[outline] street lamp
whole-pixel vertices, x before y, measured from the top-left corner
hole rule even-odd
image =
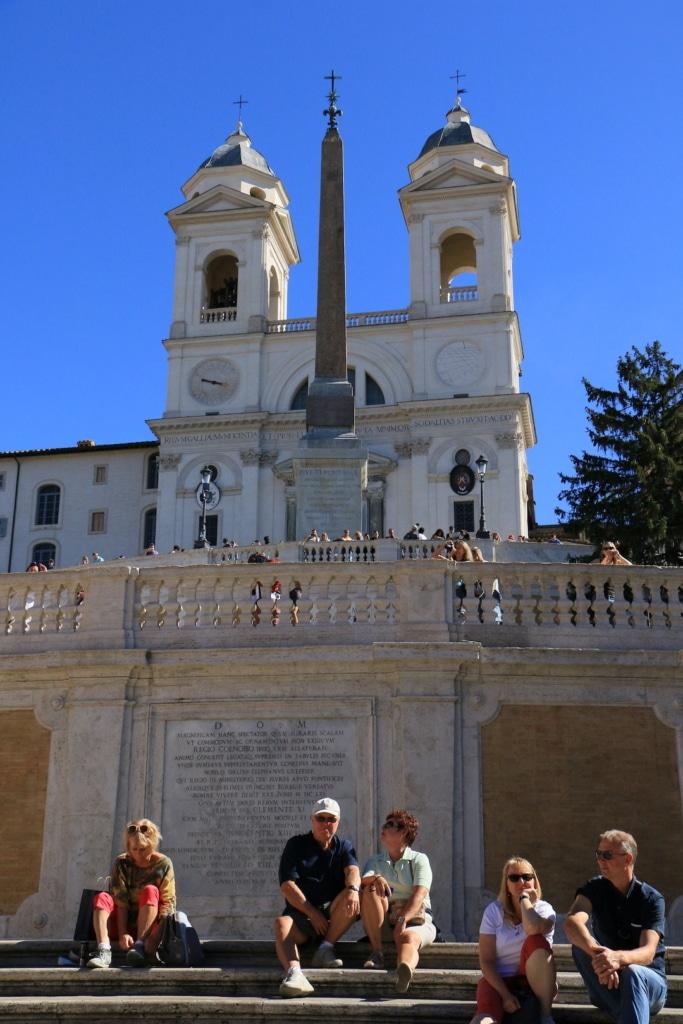
[[[479,528],[475,535],[479,539],[490,539],[490,533],[486,529],[484,503],[484,479],[488,464],[488,460],[481,454],[475,462],[478,469],[480,485],[480,515]]]
[[[202,512],[198,537],[194,544],[194,549],[205,549],[209,547],[206,535],[206,518],[207,504],[211,502],[211,469],[205,466],[200,472],[201,480],[201,489],[199,490],[198,497],[202,507]]]

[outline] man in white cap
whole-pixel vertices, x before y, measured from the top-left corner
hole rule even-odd
[[[285,997],[300,997],[312,993],[313,987],[301,970],[298,947],[313,939],[321,939],[312,961],[313,967],[340,968],[343,962],[335,956],[334,944],[359,917],[360,870],[354,849],[349,839],[341,839],[336,835],[340,819],[340,806],[333,798],[325,797],[315,802],[311,814],[311,832],[288,839],[281,858],[279,872],[280,889],[287,902],[282,914],[275,920],[276,954],[286,973],[278,991]]]

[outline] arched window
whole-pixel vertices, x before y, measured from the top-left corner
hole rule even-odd
[[[147,461],[146,484],[146,489],[158,489],[159,473],[159,457],[158,453],[154,453],[149,456]]]
[[[290,410],[305,410],[307,401],[308,389],[308,379],[306,379],[297,390],[290,405]]]
[[[156,529],[157,511],[156,507],[152,507],[145,512],[143,526],[143,549],[147,548],[151,545],[155,543],[156,535]]]
[[[32,561],[43,564],[49,567],[51,561],[53,565],[56,559],[56,545],[51,542],[40,542],[34,545],[32,553]]]
[[[227,308],[233,308],[237,307],[238,285],[238,265],[236,257],[232,255],[222,255],[214,258],[207,267],[205,273],[205,281],[206,295],[205,306],[210,309]]]
[[[442,302],[464,301],[478,298],[477,287],[477,263],[474,239],[469,235],[462,232],[456,232],[449,235],[442,241],[440,249],[440,281]]]
[[[385,404],[385,397],[381,387],[372,376],[366,373],[365,378],[366,404],[368,406]]]
[[[38,491],[37,498],[35,520],[35,525],[58,525],[59,519],[61,490],[59,486],[55,484],[47,484],[40,487]]]
[[[290,410],[305,410],[307,401],[309,383],[307,378],[298,388],[290,404]],[[355,395],[356,377],[356,371],[354,367],[347,367],[347,379],[351,385]]]

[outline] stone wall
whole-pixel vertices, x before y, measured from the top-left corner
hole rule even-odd
[[[5,577],[5,630],[0,639],[0,710],[18,752],[40,762],[46,786],[45,811],[23,801],[32,828],[44,824],[40,872],[26,873],[21,902],[2,904],[0,935],[62,937],[71,933],[81,890],[108,872],[128,818],[145,814],[158,821],[177,869],[180,902],[205,936],[268,937],[278,908],[277,859],[287,836],[307,829],[308,804],[324,790],[339,797],[345,812],[341,828],[355,840],[361,860],[377,849],[382,816],[392,807],[408,807],[422,822],[416,847],[428,853],[434,869],[433,903],[444,933],[473,939],[505,854],[517,850],[536,859],[549,898],[564,910],[575,885],[593,873],[596,832],[615,825],[633,829],[642,849],[638,870],[673,900],[683,895],[673,859],[680,847],[683,734],[678,587],[683,573],[628,569],[620,577],[597,566],[450,567],[429,563],[296,566],[304,592],[298,626],[289,621],[286,599],[274,626],[268,592],[257,624],[250,608],[251,566],[105,567],[36,579]],[[482,579],[490,603],[497,578],[505,620],[497,627],[494,607],[485,605],[481,622],[474,572]],[[34,713],[42,745],[21,731]],[[662,599],[658,581],[666,581],[668,603]],[[1,866],[14,863],[3,845]]]
[[[0,915],[12,915],[24,900],[39,888],[40,881],[48,769],[50,752],[50,732],[39,724],[32,710],[6,710],[0,710],[0,778],[2,782],[2,870],[0,874]]]
[[[502,863],[515,852],[528,856],[538,871],[546,897],[561,911],[567,911],[577,886],[598,871],[593,853],[600,832],[617,827],[635,835],[642,845],[636,873],[659,889],[669,903],[680,894],[680,851],[683,847],[683,829],[675,731],[661,722],[650,708],[641,707],[504,706],[495,720],[482,729],[482,765],[487,889],[498,890]]]

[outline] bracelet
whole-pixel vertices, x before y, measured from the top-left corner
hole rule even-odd
[[[358,893],[360,892],[360,887],[358,886],[352,885],[348,885],[346,888],[351,891]]]
[[[519,897],[520,902],[523,898],[527,897],[526,898],[531,902],[530,897],[527,892],[523,892]]]

